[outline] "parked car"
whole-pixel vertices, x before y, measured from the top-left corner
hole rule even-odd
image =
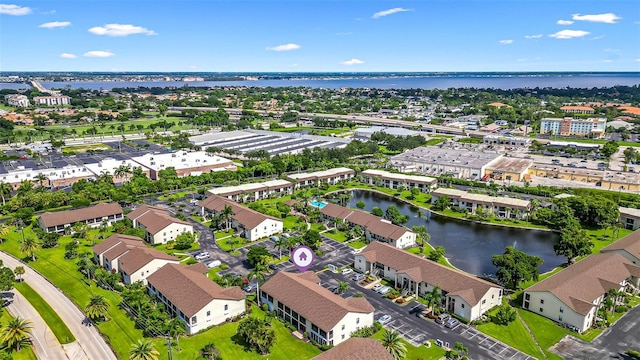
[[[379,283],[375,285],[372,288],[372,290],[377,292],[379,289],[383,287],[383,285]]]
[[[351,251],[351,254],[355,255],[360,253],[362,250],[363,249],[355,249]]]
[[[445,327],[448,328],[452,329],[459,325],[460,323],[460,321],[454,318],[450,318],[445,324]]]
[[[207,266],[209,269],[221,266],[221,264],[222,264],[220,260],[215,260],[207,264]]]
[[[341,270],[341,274],[344,275],[348,275],[354,272],[353,271],[353,270],[349,268],[344,268],[346,269]]]
[[[377,292],[382,295],[385,295],[391,291],[391,287],[385,286],[381,287],[383,288],[378,289],[378,291]]]
[[[249,293],[250,293],[256,290],[256,284],[247,284],[243,289],[244,292]]]
[[[353,278],[354,281],[361,281],[365,279],[365,275],[363,274],[355,274]]]
[[[451,318],[452,317],[448,314],[444,314],[445,313],[438,315],[438,316],[435,321],[439,324],[446,324]]]
[[[195,255],[195,257],[196,260],[202,260],[206,259],[210,257],[210,254],[207,252],[202,252]]]
[[[391,320],[391,316],[387,315],[382,315],[377,321],[378,323],[383,324],[384,324],[390,321]]]

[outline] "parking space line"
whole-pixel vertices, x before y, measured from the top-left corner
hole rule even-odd
[[[495,342],[490,346],[487,348],[490,349],[498,343],[496,342]]]
[[[503,352],[509,348],[505,347],[497,354],[501,355],[502,353]]]

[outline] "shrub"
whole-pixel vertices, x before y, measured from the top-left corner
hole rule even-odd
[[[221,270],[225,270],[229,269],[229,267],[226,263],[222,263],[219,267]]]
[[[504,305],[499,307],[498,311],[492,316],[492,321],[499,325],[507,325],[511,322],[515,321],[516,317],[516,311],[510,305]]]
[[[627,350],[626,354],[630,357],[634,359],[640,359],[640,351],[635,351],[637,350],[628,349],[630,350]]]
[[[398,298],[397,300],[396,298],[396,303],[401,304],[405,303],[406,300],[402,298]]]
[[[270,311],[269,310],[269,308],[268,304],[263,304],[262,306],[262,310],[266,312]]]
[[[616,306],[615,311],[616,313],[620,313],[627,312],[629,309],[629,307],[625,305],[619,305],[621,306]]]

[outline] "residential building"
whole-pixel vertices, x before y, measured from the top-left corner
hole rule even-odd
[[[619,218],[619,222],[623,225],[625,229],[633,230],[637,230],[640,226],[640,209],[621,207],[619,209],[620,214]]]
[[[215,195],[227,198],[240,203],[257,201],[274,197],[279,197],[291,194],[292,192],[292,182],[277,179],[258,183],[240,184],[242,185],[213,188],[207,191],[207,195]]]
[[[328,350],[312,358],[311,360],[394,360],[394,357],[384,347],[378,339],[366,338],[356,338],[351,338]]]
[[[364,327],[372,326],[374,321],[374,308],[364,297],[352,297],[345,299],[333,293],[320,285],[320,280],[316,274],[310,271],[296,274],[282,271],[276,274],[260,287],[260,297],[262,302],[268,306],[270,310],[276,311],[277,316],[283,319],[301,333],[307,333],[310,339],[322,345],[337,345],[349,339],[352,332]]]
[[[392,189],[396,189],[400,186],[402,186],[406,189],[418,188],[423,192],[428,192],[437,187],[437,179],[425,176],[401,174],[402,173],[393,173],[382,170],[369,169],[361,172],[360,175],[363,182],[374,185],[387,187]]]
[[[111,175],[115,184],[123,183],[131,179],[134,170],[138,169],[148,177],[150,170],[141,165],[140,164],[129,159],[122,160],[118,160],[111,158],[105,158],[100,161],[101,162],[85,164],[85,167],[97,177],[107,174]]]
[[[540,128],[540,134],[545,134],[567,136],[584,136],[596,138],[600,138],[604,136],[606,128],[606,118],[591,118],[585,119],[579,118],[565,117],[563,118],[545,118],[541,119]]]
[[[145,232],[145,241],[152,245],[165,244],[169,241],[175,240],[181,233],[194,233],[193,227],[190,223],[171,216],[167,210],[158,207],[146,205],[141,205],[126,216],[132,221],[134,227],[143,229]]]
[[[416,245],[416,234],[412,231],[404,227],[393,224],[388,220],[362,211],[347,208],[331,203],[327,203],[320,211],[324,220],[334,221],[337,219],[344,222],[350,227],[359,226],[364,232],[365,237],[368,242],[375,241],[379,241],[387,243],[398,248],[408,248]]]
[[[165,304],[167,310],[174,316],[184,321],[189,335],[222,323],[229,319],[244,313],[246,309],[245,296],[239,286],[223,288],[193,267],[176,264],[167,264],[147,277],[147,287],[150,294],[155,294],[159,300]]]
[[[51,96],[44,96],[34,97],[34,103],[38,104],[39,105],[54,106],[69,105],[70,103],[70,97],[65,95],[53,95]]]
[[[535,284],[524,291],[523,302],[523,307],[535,313],[572,328],[577,332],[581,333],[590,328],[596,321],[598,309],[602,306],[606,296],[611,290],[623,291],[628,285],[637,288],[639,284],[640,268],[620,254],[615,252],[594,254]]]
[[[355,171],[349,168],[342,167],[338,168],[334,168],[322,171],[307,173],[299,173],[287,175],[288,178],[293,181],[295,190],[301,187],[318,186],[323,183],[330,185],[334,185],[346,180],[352,179],[355,175]]]
[[[617,253],[621,255],[634,264],[640,266],[640,231],[635,231],[614,242],[601,250],[601,253]]]
[[[180,259],[176,257],[169,255],[162,251],[145,247],[133,247],[126,253],[119,257],[117,261],[118,265],[116,271],[122,274],[123,283],[130,284],[140,281],[144,284],[147,283],[146,278],[168,263],[176,264],[180,264]]]
[[[172,168],[176,171],[178,177],[195,176],[205,173],[220,171],[234,171],[237,169],[235,165],[231,160],[202,151],[190,152],[182,151],[172,153],[158,154],[150,153],[140,156],[130,158],[135,162],[149,169],[149,177],[154,180],[158,180],[160,171]]]
[[[10,106],[21,107],[28,107],[30,106],[30,102],[27,96],[19,94],[8,94],[10,95],[5,95],[5,101],[6,99],[8,105]]]
[[[457,178],[479,180],[483,177],[486,168],[489,164],[504,156],[494,153],[431,147],[418,147],[391,157],[389,166],[403,172],[436,176],[448,174]]]
[[[592,108],[588,106],[576,105],[565,105],[560,108],[560,110],[566,113],[577,114],[595,114],[595,110]]]
[[[280,219],[260,213],[254,210],[242,206],[231,200],[216,195],[212,195],[200,202],[203,217],[220,217],[226,207],[231,207],[231,213],[229,216],[230,227],[236,230],[236,236],[241,236],[250,241],[266,238],[279,233],[283,232],[283,223]],[[224,223],[225,219],[219,219],[220,223]]]
[[[528,215],[532,203],[528,200],[505,197],[496,197],[483,194],[475,194],[460,190],[447,188],[438,188],[432,192],[431,202],[435,203],[439,197],[446,196],[449,198],[451,206],[456,206],[473,214],[480,209],[483,211],[489,211],[499,218],[522,219]]]
[[[354,266],[360,272],[373,274],[393,281],[396,287],[410,292],[417,295],[425,294],[437,287],[444,296],[443,306],[449,312],[471,321],[478,319],[488,310],[502,303],[503,290],[500,286],[453,268],[448,267],[422,257],[380,242],[372,242],[364,248],[360,253],[355,255]]]
[[[115,203],[101,203],[93,206],[71,210],[56,212],[46,212],[40,215],[38,219],[39,225],[45,232],[52,232],[63,233],[66,229],[71,227],[77,223],[84,223],[93,228],[100,226],[104,221],[108,226],[117,221],[123,220],[123,211],[119,204]]]
[[[145,248],[146,246],[141,238],[122,234],[114,234],[92,247],[95,263],[104,268],[110,271],[117,267],[117,258],[131,249],[136,247],[141,248]]]

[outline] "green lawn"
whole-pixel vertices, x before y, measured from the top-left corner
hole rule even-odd
[[[112,150],[112,147],[105,144],[98,143],[96,144],[88,144],[72,146],[66,146],[62,148],[63,154],[70,153],[84,153],[90,151],[94,151],[98,150],[101,151]]]
[[[434,138],[427,140],[425,146],[434,146],[441,143],[445,141],[447,139],[439,138]]]
[[[364,248],[367,244],[366,242],[358,240],[359,241],[352,241],[348,243],[347,244],[347,245],[352,247],[356,249]]]
[[[13,360],[37,360],[36,356],[31,346],[20,349],[22,351],[10,353]],[[0,324],[6,324],[13,316],[5,309],[0,309]],[[37,331],[37,329],[32,329],[33,331]]]
[[[220,240],[216,240],[217,245],[222,249],[225,251],[230,252],[234,249],[234,251],[240,247],[248,244],[249,243],[247,239],[245,238],[238,237],[234,236]],[[234,242],[233,247],[230,243],[232,241],[236,241]]]
[[[77,270],[76,260],[64,260],[64,248],[71,240],[71,236],[63,236],[59,242],[59,246],[51,249],[43,249],[36,252],[37,261],[27,261],[29,265],[42,274],[46,274],[47,279],[59,288],[81,309],[85,307],[92,295],[102,295],[109,304],[109,309],[107,313],[108,320],[97,324],[100,331],[120,358],[128,358],[128,351],[132,344],[142,338],[142,332],[135,328],[133,321],[118,306],[121,301],[119,294],[99,288],[85,279]],[[19,240],[21,236],[19,232],[13,231],[6,236],[7,240],[0,244],[0,250],[7,252],[19,258],[24,259],[24,255],[19,251]],[[85,241],[80,244],[79,253],[90,252],[91,245]],[[25,230],[25,236],[35,236],[28,226]]]
[[[594,245],[591,253],[599,253],[601,249],[611,244],[621,238],[631,233],[633,230],[623,229],[619,230],[615,237],[613,237],[613,231],[610,229],[598,229],[596,230],[587,230],[587,233]]]
[[[51,307],[44,299],[25,282],[15,283],[15,287],[37,311],[51,330],[57,339],[62,344],[66,344],[74,342],[76,340],[70,330],[55,311]]]
[[[576,334],[558,326],[551,320],[526,310],[521,309],[517,309],[517,312],[526,323],[549,359],[560,359],[562,358],[548,351],[549,348],[557,343],[567,334]]]
[[[310,359],[316,355],[320,354],[320,350],[308,343],[298,340],[290,334],[289,330],[279,321],[273,321],[274,329],[276,333],[276,345],[271,349],[271,353],[267,356],[262,356],[257,353],[245,351],[243,343],[239,339],[234,336],[237,330],[239,323],[229,323],[216,327],[194,336],[180,339],[179,344],[180,351],[174,351],[174,358],[187,359],[194,359],[198,358],[199,351],[203,346],[209,342],[213,342],[220,351],[223,359],[262,360],[294,360]],[[153,342],[160,353],[160,359],[167,359],[167,351],[166,340],[158,339]],[[254,306],[252,311],[252,315],[263,317],[264,313],[261,310]]]
[[[408,343],[406,340],[402,339],[402,341],[405,345],[407,350],[405,358],[407,360],[421,359],[428,360],[434,360],[443,358],[445,354],[445,350],[433,344],[428,348],[423,345],[416,347]],[[377,339],[382,339],[384,331],[383,329],[372,336],[372,338]]]
[[[544,356],[536,345],[520,319],[516,317],[516,320],[508,325],[507,326],[497,325],[493,323],[488,323],[477,326],[478,330],[499,340],[523,352],[540,359],[544,358]]]
[[[343,243],[347,240],[347,236],[344,232],[340,231],[335,231],[333,234],[331,231],[327,231],[321,234],[323,235],[339,242]]]

